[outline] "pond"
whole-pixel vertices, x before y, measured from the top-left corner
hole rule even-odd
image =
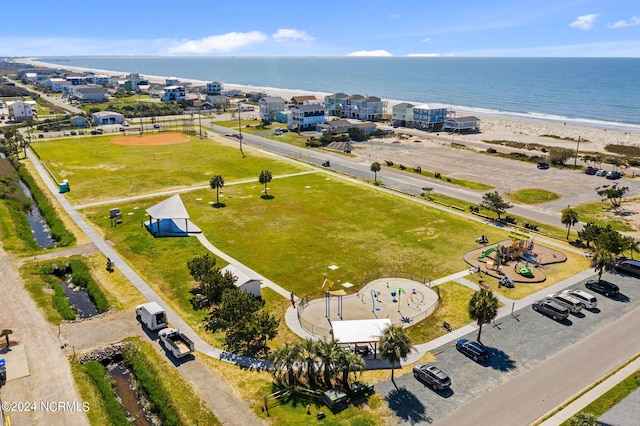
[[[86,291],[82,287],[74,285],[69,276],[60,280],[60,284],[68,300],[69,304],[76,313],[78,317],[84,319],[92,317],[98,314],[98,312],[93,302]]]
[[[135,383],[133,379],[131,371],[119,363],[110,363],[106,369],[108,375],[114,380],[116,393],[129,419],[133,425],[140,426],[150,426],[154,425],[155,415],[146,408],[142,399],[135,390]]]

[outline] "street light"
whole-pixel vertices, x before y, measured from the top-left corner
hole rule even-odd
[[[146,90],[151,86],[147,84],[138,84],[137,86],[138,102],[139,115],[140,123],[140,136],[142,136],[143,132],[142,109],[141,106],[141,98],[140,100],[141,91]]]

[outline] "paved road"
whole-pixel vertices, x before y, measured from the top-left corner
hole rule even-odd
[[[456,351],[453,340],[432,349],[437,356],[435,363],[452,377],[452,392],[434,392],[408,374],[396,380],[397,389],[392,382],[378,383],[376,389],[386,395],[390,406],[405,424],[429,424],[434,423],[446,425],[476,424],[481,425],[530,424],[604,376],[640,351],[640,339],[631,339],[640,324],[640,308],[636,301],[640,299],[640,285],[637,279],[612,275],[609,280],[619,283],[622,295],[613,300],[597,294],[599,309],[570,316],[568,320],[556,322],[534,311],[528,306],[516,311],[517,319],[507,315],[497,320],[497,327],[489,325],[483,328],[482,340],[492,353],[491,361],[485,365],[475,363]],[[468,332],[464,337],[475,339],[478,331]],[[570,287],[581,288],[579,283]]]

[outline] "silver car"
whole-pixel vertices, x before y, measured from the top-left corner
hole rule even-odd
[[[423,363],[419,363],[413,367],[413,371],[414,377],[432,387],[433,390],[442,390],[450,388],[451,382],[449,376],[437,367]]]
[[[570,289],[568,290],[564,290],[563,293],[570,295],[580,300],[584,304],[586,309],[595,309],[597,306],[597,298],[591,294],[582,290],[578,289]]]

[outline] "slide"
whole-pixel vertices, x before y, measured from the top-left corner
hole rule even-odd
[[[488,256],[492,253],[496,251],[496,248],[494,247],[491,248],[483,252],[482,253],[480,257],[477,259],[481,259]]]
[[[538,263],[535,257],[532,255],[528,253],[524,253],[520,255],[520,259],[521,259],[533,264],[537,264]]]

